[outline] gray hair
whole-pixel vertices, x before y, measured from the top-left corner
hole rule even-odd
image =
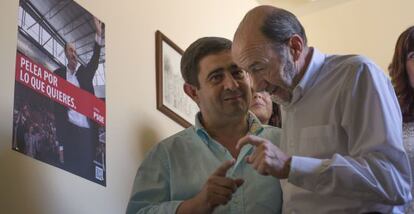
[[[283,9],[277,9],[269,14],[265,19],[263,24],[261,28],[262,33],[269,39],[279,45],[284,44],[291,37],[295,34],[299,35],[304,41],[304,44],[307,45],[307,38],[303,27],[295,15],[290,12]]]

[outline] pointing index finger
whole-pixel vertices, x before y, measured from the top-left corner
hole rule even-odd
[[[214,175],[218,176],[222,176],[225,177],[228,170],[234,165],[235,161],[233,158],[232,160],[228,160],[222,163],[223,164],[219,166],[213,174]]]

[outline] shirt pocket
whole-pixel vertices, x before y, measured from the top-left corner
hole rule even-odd
[[[312,126],[303,128],[300,131],[299,143],[298,148],[300,156],[301,155],[318,158],[331,158],[333,153],[337,152],[338,146],[338,141],[337,137],[338,129],[336,125],[327,124],[329,125],[316,126]]]

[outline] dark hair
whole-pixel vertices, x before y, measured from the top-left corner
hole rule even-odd
[[[396,44],[395,49],[394,55],[391,63],[388,68],[393,85],[399,102],[403,117],[403,122],[409,122],[414,121],[414,91],[410,83],[406,67],[407,55],[412,51],[414,51],[414,26],[411,26],[402,33],[399,37]]]
[[[277,103],[273,102],[272,103],[272,113],[270,118],[268,124],[269,125],[281,128],[282,127],[281,112],[280,107]]]
[[[304,44],[307,45],[307,38],[303,27],[295,15],[288,11],[278,8],[265,17],[261,30],[265,37],[278,44],[283,44],[291,37],[295,34],[297,34],[304,40]]]
[[[181,59],[181,72],[182,76],[186,83],[190,84],[199,88],[198,73],[199,75],[199,63],[202,59],[208,55],[218,53],[222,51],[231,49],[232,42],[228,39],[217,37],[204,37],[197,40],[190,45],[185,51]]]

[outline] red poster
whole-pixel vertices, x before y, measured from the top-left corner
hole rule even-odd
[[[19,5],[18,28],[18,40],[16,56],[15,79],[15,95],[13,117],[13,134],[12,149],[23,154],[102,185],[106,186],[106,149],[105,71],[105,25],[74,1],[55,0],[44,1],[21,0]]]

